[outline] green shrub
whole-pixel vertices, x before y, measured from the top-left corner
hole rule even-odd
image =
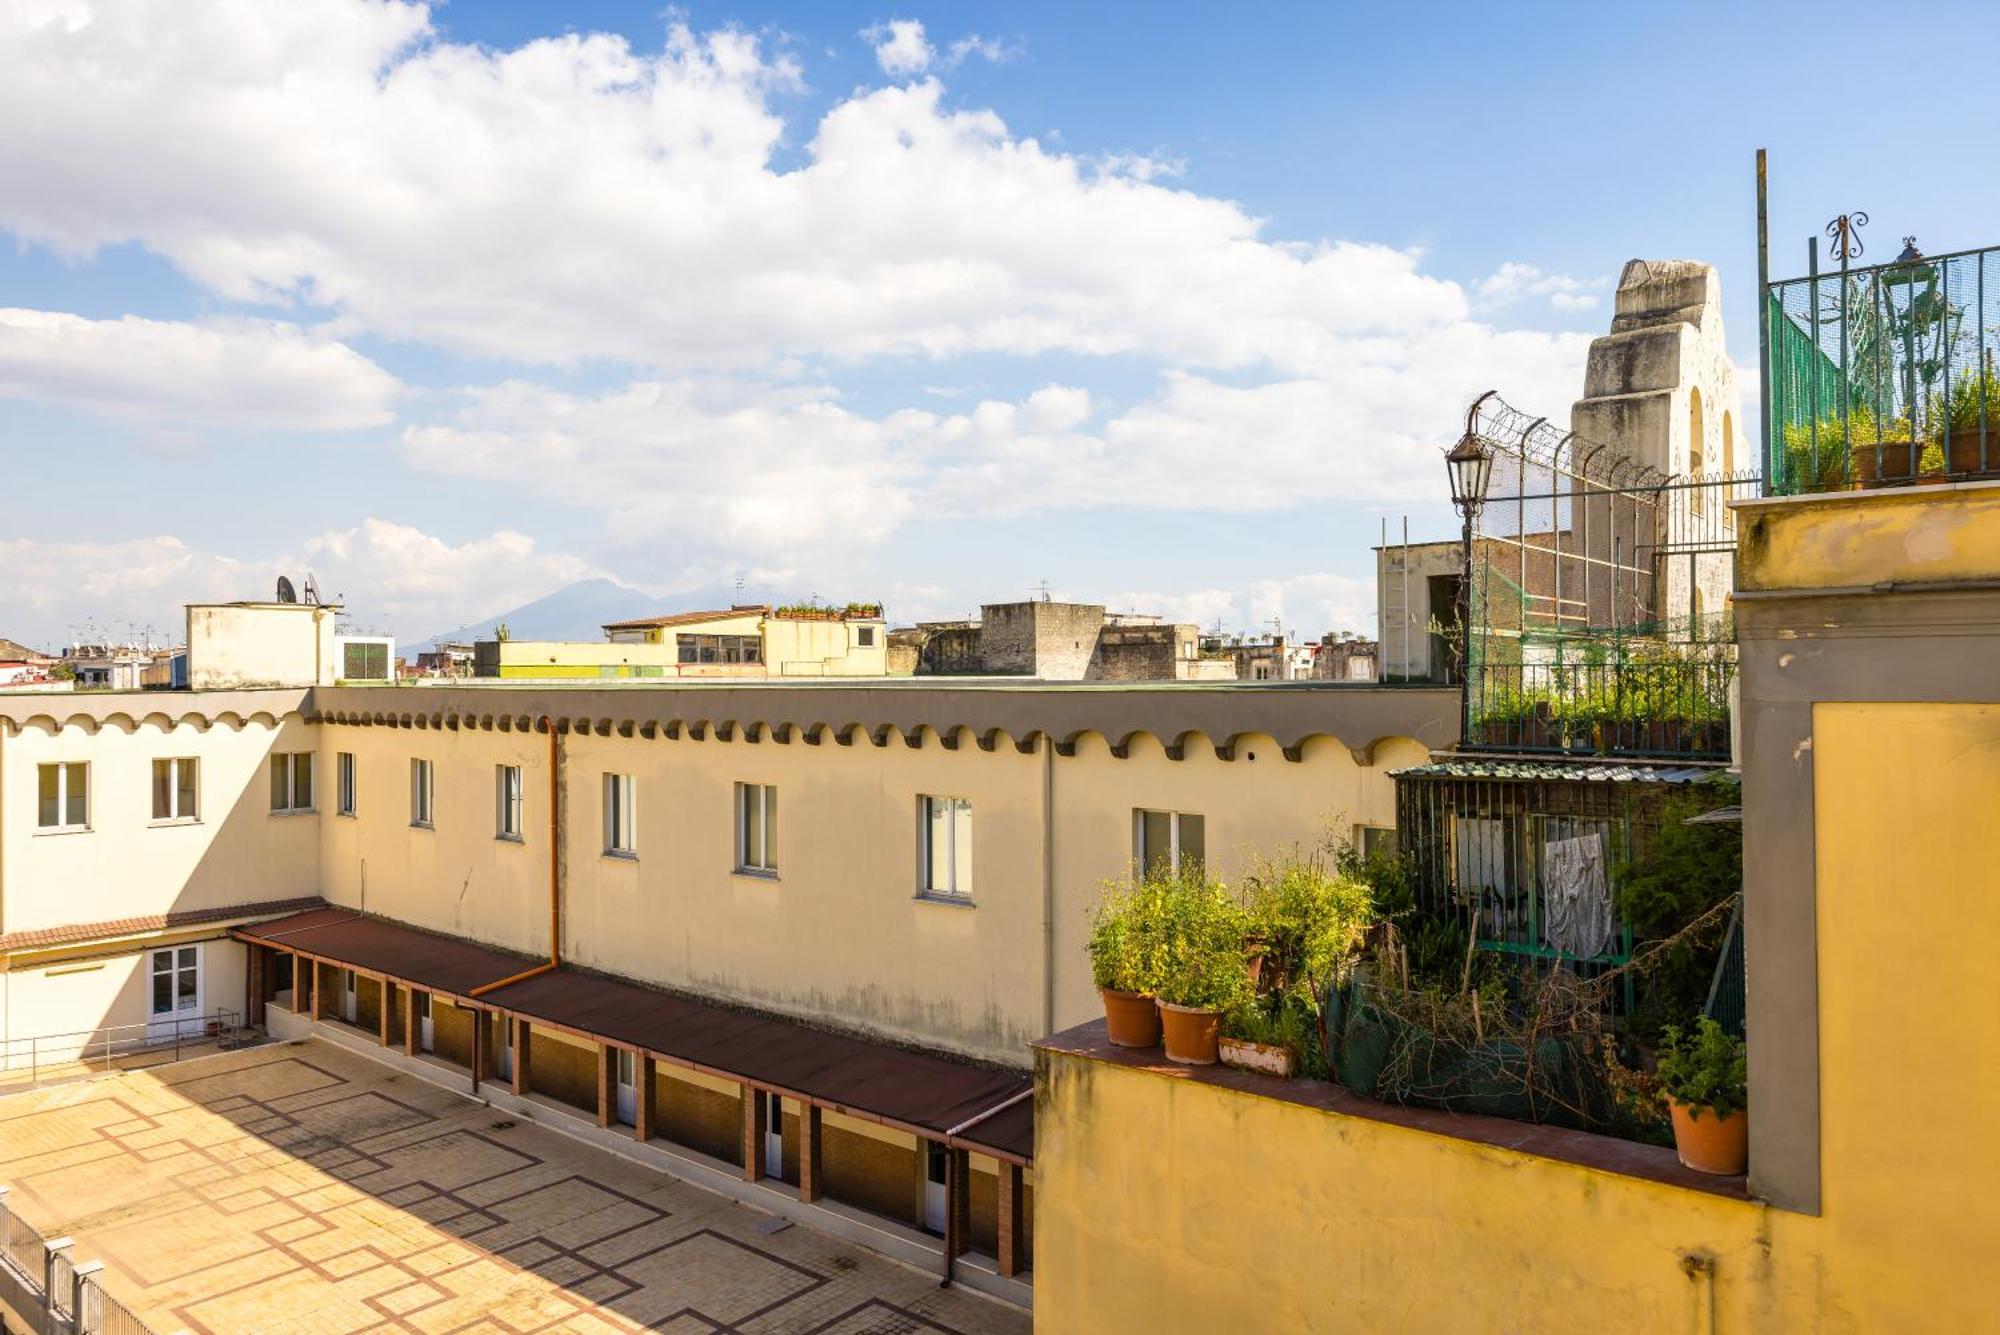
[[[1137,882],[1106,882],[1094,912],[1088,946],[1095,987],[1149,995],[1157,991],[1162,971],[1161,938],[1165,916],[1163,901],[1168,887],[1157,877],[1146,877]]]
[[[1242,1004],[1253,992],[1245,946],[1249,919],[1223,883],[1209,879],[1198,864],[1185,864],[1179,873],[1156,868],[1141,884],[1160,883],[1159,974],[1156,995],[1165,1003],[1204,1010],[1227,1011]]]
[[[1312,998],[1324,994],[1357,951],[1374,918],[1374,895],[1369,884],[1338,869],[1337,859],[1295,847],[1273,859],[1259,859],[1244,880],[1250,934],[1263,946],[1266,980],[1275,987],[1300,990]]]
[[[1662,803],[1657,829],[1641,845],[1637,855],[1616,867],[1612,902],[1618,917],[1633,932],[1634,952],[1649,962],[1636,973],[1637,997],[1630,1028],[1638,1039],[1651,1039],[1666,1023],[1700,1010],[1711,984],[1726,924],[1720,917],[1713,928],[1687,934],[1686,929],[1741,890],[1741,824],[1687,824],[1689,818],[1739,801],[1740,784],[1718,777],[1685,787]]]
[[[1705,1109],[1722,1118],[1747,1105],[1747,1067],[1745,1043],[1726,1033],[1712,1017],[1698,1017],[1693,1034],[1686,1033],[1678,1026],[1669,1026],[1664,1032],[1656,1069],[1666,1095],[1689,1108],[1695,1118]]]

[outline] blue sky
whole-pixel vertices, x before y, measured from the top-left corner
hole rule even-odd
[[[1904,51],[1883,60],[1879,12],[1833,6],[1183,6],[565,5],[460,3],[428,10],[344,0],[188,3],[34,0],[0,22],[0,447],[15,501],[1,530],[0,635],[55,646],[86,625],[174,627],[183,599],[259,595],[278,571],[311,569],[365,621],[410,638],[506,610],[574,579],[608,574],[656,599],[708,601],[743,577],[748,595],[883,598],[897,619],[955,615],[1035,588],[1213,623],[1373,631],[1370,552],[1384,518],[1430,537],[1450,530],[1435,450],[1479,391],[1563,415],[1628,257],[1698,257],[1721,266],[1735,360],[1755,365],[1752,152],[1772,150],[1774,270],[1802,270],[1805,240],[1840,210],[1868,209],[1871,256],[1913,232],[1933,252],[1992,242],[1994,105],[1981,91],[2000,21],[1975,7],[1928,6]]]

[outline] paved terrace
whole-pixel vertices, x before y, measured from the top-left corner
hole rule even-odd
[[[272,1046],[0,1099],[0,1181],[12,1184],[11,1205],[46,1235],[73,1235],[76,1257],[106,1262],[106,1287],[159,1332],[356,1331],[493,1332],[701,1331],[760,1332],[1027,1332],[1028,1315],[797,1224],[792,1225],[320,1042]]]

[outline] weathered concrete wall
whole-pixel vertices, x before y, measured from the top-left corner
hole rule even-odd
[[[1198,658],[1198,628],[1184,624],[1163,624],[1103,627],[1085,675],[1087,680],[1114,682],[1174,681],[1182,676],[1181,664]]]
[[[1030,601],[981,606],[980,655],[984,671],[998,674],[1023,673],[1047,680],[1085,680],[1105,621],[1103,606]]]
[[[189,686],[196,690],[302,686],[332,683],[341,668],[334,644],[337,609],[329,605],[231,603],[205,605],[191,604],[186,607]]]

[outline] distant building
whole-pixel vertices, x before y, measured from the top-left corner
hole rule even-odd
[[[1234,669],[1227,661],[1203,658],[1198,627],[1188,623],[1168,623],[1153,615],[1109,612],[1102,605],[1036,601],[983,605],[978,620],[920,623],[903,641],[917,646],[916,674],[1023,676],[1048,681],[1153,681],[1234,679]]]
[[[12,640],[0,638],[0,685],[9,686],[37,684],[54,680],[53,670],[60,660],[55,656],[42,653]]]
[[[878,604],[856,604],[843,608],[779,607],[753,603],[724,610],[689,612],[606,624],[604,642],[492,639],[474,644],[474,676],[508,678],[823,677],[878,677],[888,675],[888,630]]]
[[[472,675],[476,649],[472,642],[457,642],[441,641],[417,654],[412,675],[422,677],[459,677]]]
[[[1314,649],[1312,677],[1318,680],[1369,682],[1378,680],[1380,650],[1377,642],[1341,632],[1329,632]]]
[[[136,690],[145,686],[145,674],[152,666],[159,651],[151,646],[97,643],[73,645],[66,648],[61,660],[71,671],[77,688]]]
[[[1316,645],[1298,643],[1282,635],[1259,637],[1214,635],[1203,637],[1202,650],[1206,657],[1226,661],[1232,664],[1234,679],[1249,681],[1283,681],[1311,679],[1314,675],[1313,664]]]

